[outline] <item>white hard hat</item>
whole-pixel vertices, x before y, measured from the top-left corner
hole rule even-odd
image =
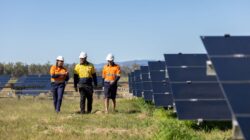
[[[87,57],[87,53],[83,52],[81,52],[79,56],[79,58],[86,58]]]
[[[62,56],[58,56],[56,59],[56,60],[63,61],[64,61],[64,57]]]
[[[114,59],[114,55],[110,53],[109,53],[106,58],[107,61],[113,61]]]

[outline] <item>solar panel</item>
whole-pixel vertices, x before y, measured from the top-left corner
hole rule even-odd
[[[135,80],[134,78],[135,82],[134,80],[135,84],[135,96],[140,97],[142,97],[142,90],[143,90],[142,86],[141,75],[141,71],[140,70],[135,70],[134,73]]]
[[[149,69],[150,73],[152,71],[159,71],[167,69],[165,67],[165,61],[149,61],[148,64]]]
[[[250,67],[249,63],[250,61],[250,57],[244,57],[240,58],[228,57],[223,58],[221,57],[211,57],[211,61],[212,61],[214,66],[216,70],[219,74],[218,77],[219,75],[220,80],[225,81],[246,81],[250,80],[250,76],[249,71],[250,73]]]
[[[206,66],[206,60],[208,60],[207,55],[205,54],[164,54],[164,56],[166,63],[167,67],[171,67],[186,66]]]
[[[144,81],[151,81],[149,73],[146,74],[146,73],[142,74],[141,75],[141,80]]]
[[[203,43],[213,64],[222,88],[229,104],[232,110],[233,115],[238,122],[244,136],[245,140],[250,140],[250,113],[249,104],[250,94],[249,90],[250,80],[250,75],[249,71],[250,69],[249,65],[250,55],[250,36],[218,36],[213,37],[211,36],[205,36],[201,38]]]
[[[217,80],[215,76],[208,76],[206,73],[206,67],[192,68],[194,67],[188,67],[184,68],[168,68],[168,70],[169,78],[171,82],[190,81],[215,81]]]
[[[164,71],[150,71],[150,79],[153,81],[165,81],[166,79],[166,72]]]
[[[152,97],[153,95],[152,91],[143,91],[143,96],[145,101],[152,101]]]
[[[140,82],[136,82],[135,84],[135,88],[136,96],[138,97],[142,97],[142,93],[141,93],[143,89],[142,88],[142,83]]]
[[[210,56],[213,55],[221,56],[223,55],[225,56],[230,55],[234,55],[241,54],[250,55],[250,36],[233,36],[229,37],[215,36],[205,36],[201,37],[202,41],[205,46],[207,51]]]
[[[150,81],[143,81],[142,84],[143,88],[142,86],[143,91],[152,91],[152,82]]]
[[[226,94],[227,98],[231,105],[233,110],[236,115],[244,114],[248,114],[249,117],[250,115],[250,100],[249,102],[250,96],[250,92],[249,94],[250,88],[250,83],[223,83],[223,88]]]
[[[134,78],[135,82],[140,82],[141,80],[141,74],[140,70],[135,70],[134,72],[134,76],[135,80]]]
[[[240,126],[246,140],[249,140],[250,139],[250,135],[249,131],[250,121],[249,117],[247,117],[241,116],[243,117],[239,116],[238,115],[237,120]]]
[[[147,73],[149,73],[149,67],[147,66],[140,66],[140,70],[142,74]]]
[[[153,101],[155,105],[155,106],[160,107],[172,107],[173,105],[173,99],[172,94],[153,94]]]
[[[193,101],[192,102],[188,101],[175,101],[178,119],[185,120],[200,120],[198,119],[207,120],[231,120],[231,113],[227,110],[224,109],[228,107],[225,100],[214,100],[213,102],[209,101],[204,101]]]
[[[166,82],[152,82],[152,87],[153,93],[171,93],[170,85]]]
[[[171,84],[172,91],[174,91],[174,95],[173,95],[175,100],[182,99],[225,99],[225,97],[224,97],[221,89],[218,83],[189,83],[191,84],[183,83],[173,83],[175,84]]]

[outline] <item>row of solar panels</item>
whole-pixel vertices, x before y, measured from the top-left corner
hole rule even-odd
[[[23,76],[19,78],[13,86],[13,89],[15,89],[17,95],[30,95],[35,96],[40,94],[41,93],[48,93],[50,89],[50,75],[26,75],[28,76]]]
[[[35,96],[40,94],[41,93],[47,93],[49,92],[51,88],[50,84],[50,80],[51,76],[49,75],[26,75],[28,76],[23,76],[21,77],[14,83],[12,88],[16,91],[16,94],[21,95],[30,95]],[[6,75],[2,75],[1,77],[0,75],[0,89],[1,91],[3,87],[5,87],[9,80],[10,80],[11,76]],[[97,76],[98,85],[101,86],[102,84],[102,78],[101,76]]]
[[[250,37],[241,36],[233,37],[227,36],[221,37],[218,36],[214,37],[201,37],[208,54],[164,54],[165,61],[152,61],[148,62],[148,66],[141,66],[140,70],[136,70],[129,74],[129,83],[130,91],[135,96],[142,97],[147,101],[153,101],[156,106],[161,106],[165,107],[174,106],[179,119],[186,120],[229,120],[236,119],[246,140],[250,140],[250,56]],[[216,71],[209,71],[214,69]]]

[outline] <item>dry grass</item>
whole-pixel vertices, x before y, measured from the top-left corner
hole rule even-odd
[[[209,132],[202,130],[204,129],[198,130],[192,128],[189,122],[185,121],[179,121],[168,114],[172,111],[166,111],[161,109],[157,109],[137,99],[118,99],[118,112],[106,114],[103,111],[103,100],[95,99],[93,105],[93,113],[81,115],[76,113],[79,109],[79,98],[72,98],[65,97],[63,101],[62,109],[61,113],[57,114],[54,112],[51,98],[46,97],[35,99],[26,97],[19,100],[15,98],[0,98],[0,140],[25,140],[29,139],[40,140],[49,139],[53,140],[58,139],[72,139],[76,140],[85,139],[94,140],[99,139],[103,140],[122,139],[130,140],[151,139],[189,139],[187,138],[196,139],[226,139],[230,138],[231,134],[230,130],[223,131],[215,129]]]

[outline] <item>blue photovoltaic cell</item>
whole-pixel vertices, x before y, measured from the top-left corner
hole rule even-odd
[[[141,74],[140,70],[136,70],[135,69],[134,74],[135,80],[134,78],[135,82],[140,81],[142,80],[140,78],[142,77],[140,76]]]
[[[149,61],[148,64],[149,70],[150,72],[153,71],[165,70],[166,69],[165,62],[166,61]]]
[[[152,82],[152,87],[154,95],[156,93],[170,93],[171,91],[169,83],[165,82]]]
[[[153,99],[155,106],[160,107],[166,107],[173,106],[173,99],[172,94],[153,94]]]
[[[221,81],[237,81],[250,80],[250,57],[236,58],[231,57],[225,58],[214,58],[212,57],[211,59]]]
[[[238,122],[240,126],[246,140],[249,140],[250,138],[250,130],[249,132],[250,121],[249,117],[237,117]]]
[[[143,89],[142,88],[142,83],[141,82],[137,82],[136,84],[135,82],[135,87],[136,95],[137,97],[141,97],[143,95],[141,93]]]
[[[227,106],[227,104],[225,100],[219,100],[215,101],[175,101],[177,113],[178,118],[182,120],[195,120],[199,119],[208,120],[231,120],[231,115],[230,111]]]
[[[185,83],[173,83],[172,85],[171,83],[172,92],[173,90],[173,95],[175,100],[182,99],[225,99],[225,97],[224,97],[221,89],[219,85],[219,83],[193,83],[189,84]]]
[[[152,82],[150,81],[144,81],[142,82],[143,88],[142,87],[143,91],[147,90],[148,92],[148,90],[152,91]]]
[[[226,92],[227,98],[229,101],[231,105],[233,110],[237,117],[237,114],[250,114],[250,83],[224,83],[223,86],[224,91]]]
[[[142,74],[145,73],[149,73],[149,67],[147,66],[140,66],[140,70]]]
[[[145,74],[146,73],[142,74],[141,75],[141,76],[142,79],[140,80],[145,81],[151,81],[149,73]]]
[[[192,81],[216,81],[216,77],[214,76],[207,76],[206,71],[206,67],[202,68],[193,68],[187,67],[189,68],[168,68],[168,72],[169,78],[171,82]]]
[[[166,79],[166,72],[164,71],[153,71],[151,72],[150,70],[150,77],[151,81],[165,81]]]
[[[206,62],[208,59],[206,54],[164,54],[165,59],[167,67],[170,67],[175,66],[173,67],[182,66],[206,66]]]
[[[219,56],[225,55],[242,54],[249,55],[250,53],[250,36],[234,36],[230,37],[214,36],[205,36],[200,38],[202,39],[204,46],[205,46],[207,51],[210,56],[215,55],[221,55]]]
[[[143,91],[143,96],[145,101],[152,101],[152,97],[153,95],[152,91]]]

